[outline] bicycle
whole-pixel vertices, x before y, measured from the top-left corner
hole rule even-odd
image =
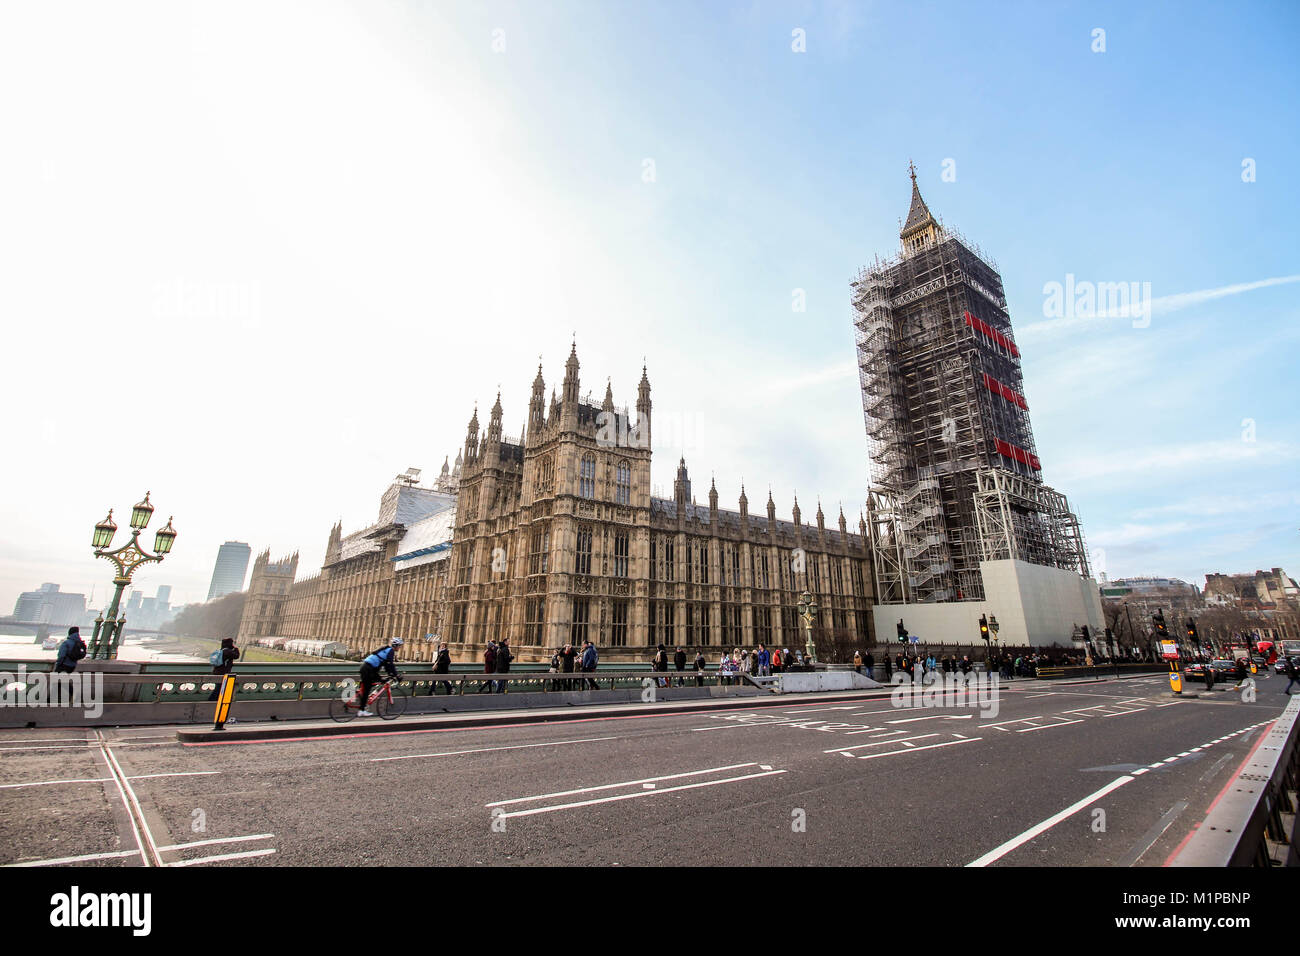
[[[402,678],[383,677],[373,689],[366,703],[366,708],[382,719],[389,720],[395,719],[406,711],[407,695],[396,683]],[[332,719],[339,722],[346,722],[356,718],[360,709],[356,701],[355,680],[349,687],[350,693],[332,698],[329,707],[329,712]]]

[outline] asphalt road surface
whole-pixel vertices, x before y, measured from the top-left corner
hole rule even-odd
[[[1280,678],[1260,680],[1254,703],[1229,694],[1198,700],[1171,700],[1163,675],[1071,686],[1022,680],[1003,686],[996,715],[970,706],[898,708],[878,692],[854,703],[799,700],[759,709],[740,700],[726,710],[529,724],[435,731],[404,731],[399,719],[384,734],[181,746],[167,727],[102,731],[38,729],[0,732],[0,864],[113,866],[418,865],[832,865],[1159,866],[1183,843],[1287,700]]]

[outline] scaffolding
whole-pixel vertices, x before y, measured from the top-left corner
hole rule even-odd
[[[987,489],[1005,486],[979,476],[991,470],[1004,473],[1017,486],[1043,487],[1023,387],[1023,378],[1000,277],[993,262],[971,243],[933,220],[914,186],[913,207],[904,231],[904,252],[863,268],[851,284],[863,409],[870,456],[869,512],[880,601],[897,597],[909,603],[983,599],[984,591],[979,565],[988,548],[981,519],[994,526],[993,511],[1007,515],[1005,533],[1028,536],[1014,545],[1022,559],[1059,566],[1061,546],[1040,544],[1040,539],[1080,540],[1077,521],[1047,488],[1032,519],[1021,515],[1021,498],[1007,497],[1005,513],[994,507]]]
[[[1044,484],[1031,482],[1002,469],[986,469],[977,472],[977,489],[974,500],[980,537],[981,559],[987,561],[1011,559],[1073,571],[1086,578],[1090,576],[1084,537],[1076,515],[1072,512],[1064,495]]]

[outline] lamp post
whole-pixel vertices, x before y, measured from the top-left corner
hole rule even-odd
[[[795,608],[802,619],[805,631],[806,640],[805,645],[805,654],[809,665],[815,663],[815,645],[812,639],[812,628],[818,611],[818,607],[809,592],[804,590]]]
[[[130,521],[131,539],[116,550],[107,551],[117,530],[111,508],[105,519],[95,525],[92,543],[95,556],[109,559],[115,565],[117,572],[114,578],[115,591],[106,615],[97,615],[88,655],[93,659],[115,659],[125,622],[125,616],[118,617],[120,602],[124,590],[130,583],[135,569],[144,563],[161,562],[170,551],[177,535],[169,519],[167,526],[157,531],[154,546],[154,554],[148,553],[138,541],[139,535],[147,526],[154,510],[147,492],[143,500],[133,507]]]

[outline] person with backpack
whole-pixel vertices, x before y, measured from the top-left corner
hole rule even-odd
[[[54,670],[55,673],[73,673],[79,661],[87,655],[87,648],[79,633],[79,627],[73,626],[68,629],[67,637],[60,643]]]
[[[221,646],[210,655],[209,661],[213,666],[213,675],[225,675],[230,673],[233,668],[234,661],[240,658],[240,650],[234,646],[234,639],[226,638],[221,641]],[[210,701],[218,700],[222,680],[217,682],[208,699]]]
[[[402,637],[393,637],[388,645],[373,652],[363,659],[359,673],[360,685],[358,698],[359,716],[374,716],[374,714],[366,709],[372,688],[380,681],[380,667],[386,669],[392,678],[400,681],[402,677],[395,667],[398,650],[404,643]]]
[[[587,641],[584,647],[581,658],[581,671],[584,673],[594,673],[597,667],[598,661],[598,653],[593,642]],[[584,682],[584,686],[594,690],[599,688],[595,680],[591,678],[587,678]]]

